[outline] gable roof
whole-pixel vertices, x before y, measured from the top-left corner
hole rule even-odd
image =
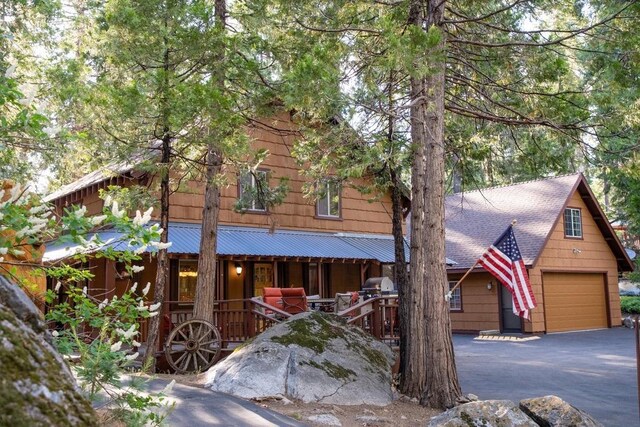
[[[531,267],[535,264],[556,224],[561,220],[564,209],[574,192],[578,191],[615,256],[620,271],[631,271],[634,267],[590,189],[584,175],[574,174],[511,185],[450,195],[445,199],[446,245],[446,254],[458,262],[454,269],[466,270],[471,267],[479,257],[504,231],[513,219],[517,220],[514,232],[525,264]]]
[[[47,195],[42,199],[46,202],[50,202],[75,192],[89,187],[95,184],[99,184],[132,171],[135,165],[126,161],[121,163],[115,163],[101,169],[91,172],[76,180],[68,184],[62,186],[55,191]]]

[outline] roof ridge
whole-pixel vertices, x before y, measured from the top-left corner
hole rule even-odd
[[[545,177],[507,184],[499,185],[491,187],[481,188],[477,188],[473,190],[463,191],[447,195],[446,197],[471,193],[488,191],[493,190],[528,184],[536,182],[546,181],[563,178],[574,175],[578,176],[583,175],[582,172],[573,172],[549,177]]]

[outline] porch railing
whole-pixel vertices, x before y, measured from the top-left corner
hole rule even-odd
[[[347,318],[347,323],[357,326],[389,345],[393,347],[398,346],[400,337],[399,332],[398,301],[398,296],[381,296],[366,300],[335,314]]]
[[[290,314],[256,299],[238,299],[236,300],[224,300],[214,301],[213,323],[219,330],[222,341],[222,348],[229,350],[264,331],[273,325],[289,318]],[[172,301],[165,301],[163,309],[161,323],[159,346],[161,350],[167,338],[173,328],[183,322],[193,318],[193,305]]]

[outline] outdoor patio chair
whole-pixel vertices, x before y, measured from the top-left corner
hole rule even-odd
[[[291,314],[296,314],[307,311],[307,301],[306,294],[304,288],[299,287],[297,288],[281,288],[282,296],[283,310]]]
[[[283,300],[282,289],[273,287],[264,287],[263,290],[263,301],[264,303],[281,310],[283,309]],[[265,310],[265,314],[270,314],[274,312],[270,310]]]
[[[345,293],[335,293],[335,313],[338,313],[344,310],[357,304],[359,300],[359,296],[358,292],[349,292]]]

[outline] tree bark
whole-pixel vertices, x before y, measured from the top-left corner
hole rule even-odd
[[[445,73],[444,51],[445,47],[444,31],[441,31],[441,40],[425,57],[433,62],[426,77],[411,77],[411,134],[414,150],[412,168],[411,264],[409,294],[407,300],[410,309],[407,360],[401,384],[402,391],[412,396],[419,395],[421,404],[436,408],[446,408],[454,406],[461,395],[455,364],[450,322],[449,304],[445,299],[448,287],[445,263],[444,204],[445,172],[444,127],[444,95]],[[410,7],[410,23],[426,31],[433,26],[441,29],[446,0],[414,0]]]
[[[155,354],[158,347],[159,332],[160,324],[164,311],[162,305],[164,301],[165,288],[169,270],[168,250],[166,248],[158,251],[157,258],[157,266],[154,290],[154,304],[161,304],[159,315],[149,318],[147,342],[146,341],[147,349],[143,366],[147,372],[154,373],[156,368],[156,361]],[[162,142],[162,156],[161,165],[162,165],[160,190],[161,194],[160,199],[160,226],[162,230],[160,241],[163,243],[168,243],[169,209],[169,201],[170,189],[169,172],[170,150],[171,138],[168,133],[168,129],[165,127],[165,135]]]
[[[162,132],[161,139],[162,143],[160,169],[161,178],[160,189],[160,226],[162,230],[160,241],[164,244],[168,242],[169,213],[170,199],[170,167],[172,135],[170,126],[169,83],[171,68],[169,41],[166,35],[164,40],[163,65],[163,74],[159,91],[161,95],[160,107]],[[147,342],[147,348],[143,368],[150,373],[155,373],[156,367],[156,353],[158,346],[160,324],[164,314],[164,309],[163,305],[166,283],[169,273],[168,249],[164,248],[158,251],[156,276],[154,290],[154,304],[160,304],[159,314],[149,319]],[[169,24],[169,4],[164,19],[164,26],[166,32]]]
[[[209,147],[206,159],[206,186],[204,202],[201,237],[198,262],[198,271],[194,302],[194,318],[205,320],[213,323],[214,317],[214,308],[213,303],[216,298],[216,278],[217,256],[216,257],[218,215],[220,203],[219,190],[215,180],[221,169],[222,160],[220,154],[215,147]]]
[[[214,302],[216,298],[217,236],[218,213],[220,205],[219,190],[216,179],[221,170],[222,164],[222,155],[216,145],[218,141],[210,140],[206,157],[206,185],[204,201],[201,235],[198,263],[198,271],[196,287],[194,298],[194,317],[214,323]],[[225,47],[223,43],[216,57],[214,74],[215,78],[214,84],[218,86],[220,92],[224,92],[225,78],[224,66],[225,54]],[[224,32],[226,25],[226,0],[215,0],[215,24],[221,36]]]
[[[409,280],[406,265],[405,243],[402,227],[403,212],[402,211],[402,195],[400,179],[397,171],[392,168],[390,171],[390,175],[392,183],[392,233],[394,240],[394,253],[395,259],[394,268],[396,285],[398,290],[399,308],[400,351],[400,372],[404,371],[405,360],[407,359],[406,348],[406,343],[409,341],[408,330],[406,326],[409,322],[408,318],[409,314],[408,307],[402,302],[406,300],[405,295]]]

